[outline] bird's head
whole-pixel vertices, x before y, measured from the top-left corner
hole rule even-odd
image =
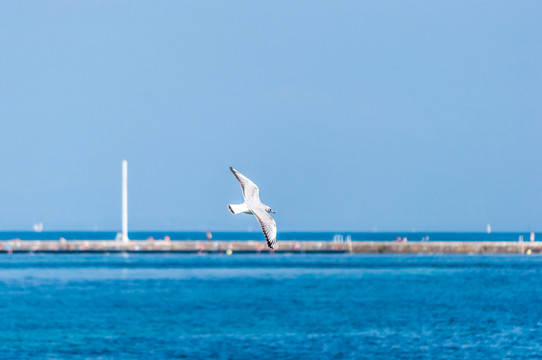
[[[269,207],[267,207],[266,210],[268,213],[272,213],[275,214],[275,211],[273,210]]]

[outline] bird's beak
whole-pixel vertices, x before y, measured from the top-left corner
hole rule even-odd
[[[275,211],[273,210],[271,210],[271,213],[275,214]]]

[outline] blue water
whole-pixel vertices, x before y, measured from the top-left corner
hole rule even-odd
[[[530,241],[530,232],[494,232],[490,234],[479,232],[360,232],[287,232],[279,231],[277,240],[297,240],[332,241],[335,235],[342,235],[344,239],[349,235],[353,241],[393,241],[400,237],[406,237],[410,241],[421,241],[422,239],[430,241],[518,241],[519,236],[523,236],[524,241]],[[118,232],[108,231],[49,231],[40,233],[28,231],[0,231],[0,241],[16,239],[27,240],[59,240],[61,236],[68,240],[114,240]],[[162,239],[167,235],[172,240],[206,240],[206,232],[189,232],[139,231],[137,232],[129,232],[129,238],[133,240],[145,240],[151,237],[155,239]],[[231,241],[236,240],[257,240],[266,241],[263,234],[260,230],[252,232],[212,232],[213,240]],[[542,234],[537,233],[535,239],[542,240]]]
[[[145,255],[55,255],[6,255],[0,257],[0,358],[97,359],[388,359],[494,359],[542,358],[542,256],[509,256],[331,255]]]

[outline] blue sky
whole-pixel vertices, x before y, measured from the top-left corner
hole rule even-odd
[[[225,205],[242,201],[240,189],[227,167],[233,166],[259,184],[262,200],[275,209],[279,230],[393,231],[398,230],[483,231],[489,222],[495,231],[542,230],[542,2],[464,1],[445,2],[354,1],[192,2],[169,1],[54,1],[48,2],[0,2],[0,182],[0,230],[31,229],[33,222],[42,221],[47,229],[120,230],[121,160],[129,161],[129,209],[131,230],[255,230],[258,224],[248,216],[232,216]]]

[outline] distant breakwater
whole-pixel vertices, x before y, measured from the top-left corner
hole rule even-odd
[[[280,241],[277,249],[271,250],[266,247],[264,241],[134,241],[126,243],[115,241],[38,241],[13,240],[9,241],[0,241],[0,253],[99,253],[122,252],[157,253],[224,253],[229,255],[237,253],[266,253],[270,252],[283,253],[353,253],[382,254],[397,253],[444,254],[507,254],[516,253],[536,254],[542,252],[542,242],[496,241],[429,241],[419,242],[365,241],[337,242],[319,241]]]

